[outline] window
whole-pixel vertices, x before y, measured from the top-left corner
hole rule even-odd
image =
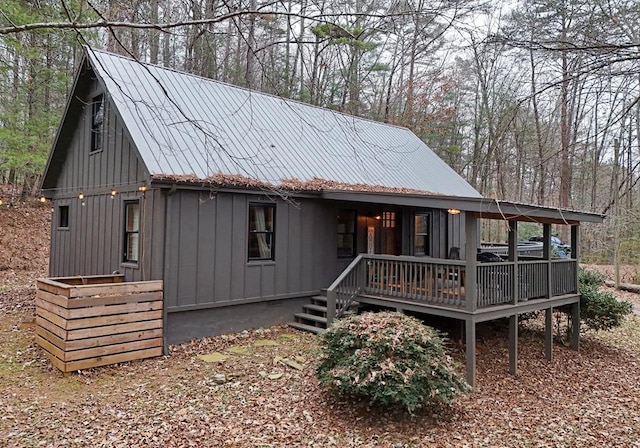
[[[257,260],[274,260],[274,235],[275,213],[275,205],[270,205],[254,204],[249,206],[248,248],[248,258],[250,261]]]
[[[395,212],[390,212],[386,211],[388,212],[383,212],[382,217],[382,221],[384,229],[385,228],[395,228],[396,224],[396,219]]]
[[[103,137],[105,113],[104,95],[101,94],[95,97],[92,101],[91,130],[91,151],[97,151],[102,149],[103,145]]]
[[[139,260],[140,232],[140,203],[137,201],[131,201],[124,204],[125,208],[124,245],[124,254],[123,261],[128,262],[137,263]]]
[[[343,258],[351,257],[355,256],[355,232],[356,212],[351,210],[339,210],[337,217],[337,253],[338,257]]]
[[[68,204],[63,206],[59,206],[58,209],[58,228],[62,228],[65,229],[69,227],[69,208]]]
[[[419,214],[415,216],[414,225],[414,255],[421,255],[425,256],[430,254],[429,239],[430,216],[426,214]]]

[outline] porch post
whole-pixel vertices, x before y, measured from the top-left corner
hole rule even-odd
[[[579,350],[580,314],[580,302],[571,305],[572,322],[571,323],[572,327],[571,340],[571,348],[575,350]]]
[[[552,320],[553,314],[553,307],[552,307],[545,310],[545,356],[547,360],[552,361],[553,357],[553,351],[552,353],[553,345],[553,324]]]
[[[476,367],[476,325],[473,318],[467,318],[465,322],[465,344],[466,366],[466,378],[467,382],[471,387],[475,387]]]
[[[511,304],[517,304],[519,297],[519,287],[518,289],[519,281],[518,259],[517,240],[517,233],[518,223],[514,220],[509,220],[509,236],[508,241],[509,249],[509,261],[513,263],[512,291],[512,297]]]
[[[518,314],[509,317],[509,372],[513,375],[517,375],[518,371]]]
[[[478,234],[478,229],[477,220],[475,213],[466,211],[465,214],[465,230],[466,234],[465,249],[465,258],[466,262],[465,271],[465,285],[466,307],[468,311],[475,312],[477,308],[477,264]]]
[[[551,255],[551,224],[545,223],[543,226],[543,259],[545,259],[547,263],[547,290],[546,297],[551,299],[553,290],[552,287],[552,278]]]
[[[579,293],[579,231],[579,223],[571,226],[571,258],[575,260],[575,277],[576,292]]]

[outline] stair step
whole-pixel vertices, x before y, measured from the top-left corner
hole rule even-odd
[[[288,324],[290,327],[309,332],[317,334],[322,333],[326,331],[326,329],[306,324],[298,322],[289,322]]]
[[[317,312],[321,313],[325,313],[327,312],[327,308],[328,307],[319,305],[311,304],[306,304],[302,306],[304,310],[308,310]]]
[[[325,328],[327,323],[327,318],[325,317],[312,314],[304,313],[295,313],[294,316],[297,320],[297,321],[301,321],[304,322],[305,320],[310,321],[321,323],[325,325]]]
[[[314,304],[318,304],[318,303],[327,305],[326,304],[327,302],[327,297],[323,295],[318,295],[311,297],[311,299]]]

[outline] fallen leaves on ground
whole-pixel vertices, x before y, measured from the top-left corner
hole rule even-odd
[[[34,328],[18,329],[26,310],[3,311],[0,338],[0,405],[5,412],[0,417],[0,447],[44,447],[280,447],[299,446],[322,447],[519,447],[640,446],[636,436],[640,431],[640,319],[636,316],[626,321],[624,327],[608,334],[590,332],[583,338],[580,353],[556,343],[553,361],[545,361],[543,333],[534,324],[522,326],[519,341],[519,376],[509,376],[506,328],[493,326],[478,329],[478,388],[448,408],[429,410],[413,419],[395,411],[368,408],[367,403],[354,403],[333,397],[319,386],[314,374],[319,352],[317,338],[282,326],[202,339],[171,347],[169,356],[83,371],[66,377],[52,367],[33,341]],[[221,362],[207,363],[202,358],[214,353],[227,357]],[[453,354],[461,362],[464,350],[454,344]],[[266,339],[277,343],[264,345]]]

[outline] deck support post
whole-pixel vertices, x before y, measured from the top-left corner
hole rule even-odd
[[[572,315],[571,323],[572,327],[571,336],[571,348],[575,350],[579,350],[580,326],[580,304],[581,303],[577,302],[571,305],[571,317]]]
[[[549,361],[553,361],[553,323],[552,319],[553,315],[553,306],[545,310],[545,358]]]
[[[476,322],[470,318],[465,321],[465,337],[466,373],[466,378],[467,382],[472,388],[475,387],[476,367]]]
[[[509,317],[509,370],[510,374],[514,375],[518,375],[518,314]]]

